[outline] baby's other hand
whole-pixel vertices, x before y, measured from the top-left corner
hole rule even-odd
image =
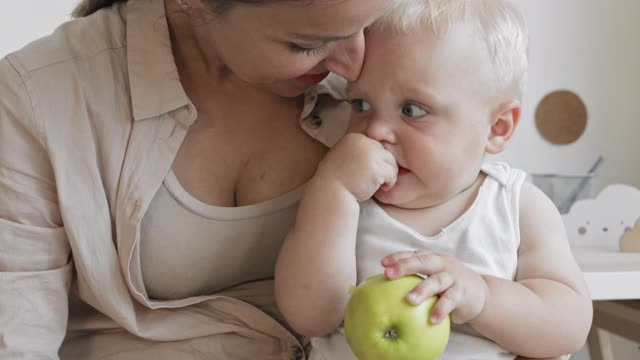
[[[426,279],[407,295],[406,299],[411,303],[417,305],[423,302],[430,296],[439,295],[439,299],[433,309],[430,321],[435,324],[439,324],[450,313],[452,322],[460,324],[469,322],[478,316],[483,310],[488,291],[488,287],[484,279],[478,273],[471,269],[455,258],[450,256],[421,250],[392,253],[382,259],[381,263],[385,269],[385,276],[389,279],[395,279],[407,275],[416,274],[427,275]]]

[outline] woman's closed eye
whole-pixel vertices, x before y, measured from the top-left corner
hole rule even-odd
[[[290,43],[290,48],[294,51],[298,53],[303,53],[301,54],[312,56],[322,54],[327,48],[329,44],[330,43],[324,42],[319,45],[315,46],[304,46],[293,43]]]
[[[350,102],[354,111],[359,113],[362,112],[366,112],[371,110],[371,106],[369,103],[362,99],[354,99],[350,101]]]
[[[427,115],[429,112],[425,109],[420,106],[415,104],[408,103],[404,105],[403,105],[401,110],[403,115],[407,117],[421,117]]]

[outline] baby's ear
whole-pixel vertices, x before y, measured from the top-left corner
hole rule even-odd
[[[521,114],[521,106],[520,101],[513,99],[499,104],[491,115],[491,129],[486,147],[486,152],[492,154],[497,154],[503,151],[509,143],[519,122]]]

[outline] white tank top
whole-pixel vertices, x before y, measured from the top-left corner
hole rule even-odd
[[[170,170],[141,222],[141,268],[146,290],[150,298],[162,300],[182,299],[194,296],[211,294],[243,284],[260,280],[269,280],[273,278],[276,258],[282,242],[293,224],[303,186],[272,200],[253,205],[238,207],[222,207],[206,204],[193,197],[181,186],[174,173]],[[241,299],[253,303],[252,299]]]
[[[477,272],[513,281],[516,273],[519,242],[519,196],[526,174],[503,163],[493,163],[483,165],[482,171],[488,175],[485,179],[472,206],[461,216],[435,236],[426,237],[389,216],[385,211],[372,200],[362,203],[361,208],[356,247],[357,278],[359,283],[368,278],[383,272],[380,260],[385,256],[398,251],[425,249],[429,251],[447,254],[455,257]],[[442,360],[472,360],[513,359],[517,357],[491,341],[482,337],[469,327],[452,324],[452,331],[448,345],[441,357]],[[312,339],[313,351],[310,359],[355,359],[348,348],[342,328],[329,336]]]

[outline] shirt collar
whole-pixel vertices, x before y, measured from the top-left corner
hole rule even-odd
[[[329,76],[316,86],[310,88],[305,92],[303,109],[300,118],[301,122],[310,116],[316,108],[318,98],[323,95],[329,96],[337,100],[345,100],[346,79],[332,73]]]
[[[135,121],[159,116],[168,112],[190,104],[189,100],[182,86],[172,52],[168,24],[163,0],[139,0],[128,2],[126,10],[127,34],[127,57],[133,115]]]

